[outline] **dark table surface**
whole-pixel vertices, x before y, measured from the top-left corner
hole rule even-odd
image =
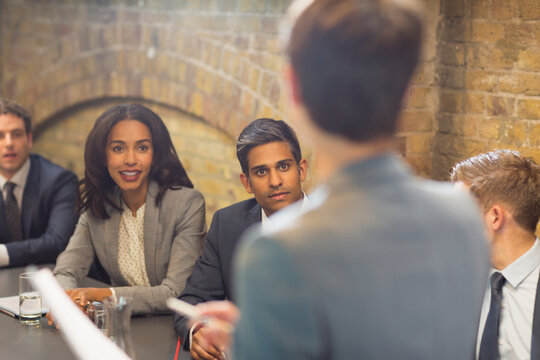
[[[75,358],[58,330],[50,327],[46,324],[46,320],[42,320],[42,325],[38,327],[30,327],[20,324],[18,320],[0,312],[0,359],[7,360],[15,359],[20,360],[30,359],[55,360],[71,359]],[[132,341],[135,352],[136,360],[152,359],[150,360],[173,359],[176,355],[177,337],[173,327],[171,315],[159,316],[133,317],[131,321],[131,329]],[[18,274],[24,272],[24,268],[0,269],[0,297],[18,295]],[[86,279],[82,286],[103,287],[101,283],[91,279]],[[191,359],[188,352],[181,351],[177,359],[186,360]]]

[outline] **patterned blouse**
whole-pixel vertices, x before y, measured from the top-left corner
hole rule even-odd
[[[122,275],[131,286],[150,286],[145,264],[144,247],[144,223],[145,203],[138,209],[135,216],[132,215],[132,212],[123,201],[122,206],[123,211],[121,217],[119,227],[119,238],[118,261],[119,268]]]

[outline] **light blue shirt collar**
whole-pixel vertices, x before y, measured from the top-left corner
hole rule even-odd
[[[532,247],[525,253],[504,269],[501,272],[507,281],[513,288],[517,288],[530,273],[536,268],[540,265],[540,249],[539,240],[537,237]]]

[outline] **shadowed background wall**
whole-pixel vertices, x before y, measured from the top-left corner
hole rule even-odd
[[[287,120],[286,96],[281,77],[284,62],[278,38],[278,26],[290,0],[159,0],[73,1],[1,0],[0,95],[17,100],[32,111],[35,124],[35,150],[82,175],[82,152],[85,137],[95,118],[108,106],[124,102],[143,102],[162,116],[170,129],[181,158],[197,188],[205,194],[209,217],[217,209],[247,196],[237,179],[240,169],[235,158],[234,145],[239,132],[251,120],[264,116]],[[449,170],[455,162],[471,155],[496,148],[513,148],[540,161],[540,3],[536,0],[425,0],[427,29],[423,58],[406,98],[396,145],[418,175],[447,180]],[[307,189],[317,183],[316,173],[311,172]],[[305,145],[309,159],[315,158]]]

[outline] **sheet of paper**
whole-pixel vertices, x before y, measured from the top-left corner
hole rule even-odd
[[[0,311],[14,317],[19,317],[19,295],[14,295],[16,296],[2,297],[0,299]],[[46,314],[49,310],[47,305],[42,301],[42,314]]]
[[[4,313],[13,317],[18,317],[19,313],[19,301],[18,296],[12,296],[8,297],[4,297],[0,298],[0,311]]]
[[[41,292],[42,298],[49,306],[51,312],[69,346],[78,359],[85,360],[101,360],[105,359],[118,360],[129,360],[130,358],[117,346],[98,329],[83,312],[82,313],[56,281],[50,269],[40,269],[32,279],[33,285]]]

